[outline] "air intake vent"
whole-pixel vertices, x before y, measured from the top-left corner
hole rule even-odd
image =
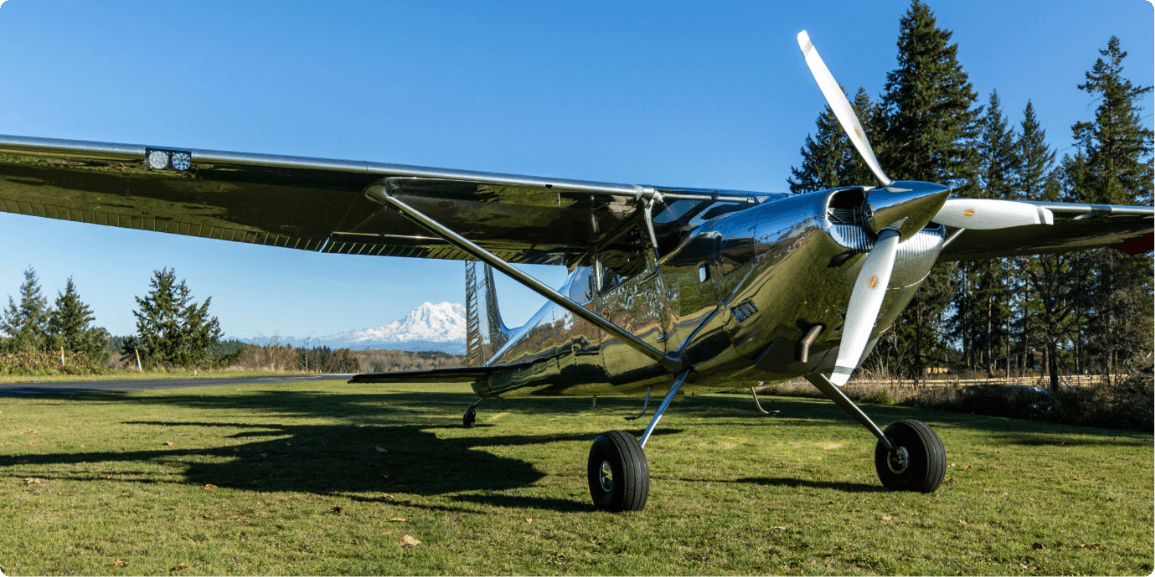
[[[860,210],[857,208],[836,208],[830,207],[827,214],[829,219],[835,224],[856,225],[861,224],[860,216]]]

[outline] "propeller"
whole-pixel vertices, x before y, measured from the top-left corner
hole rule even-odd
[[[861,271],[855,282],[847,308],[846,320],[835,368],[830,377],[831,383],[841,386],[848,380],[852,372],[856,368],[867,345],[890,279],[899,245],[899,233],[894,229],[888,228],[883,230],[873,248],[865,257]]]
[[[882,168],[859,120],[845,94],[819,55],[806,32],[802,31],[796,38],[808,66],[827,102],[848,137],[881,185],[867,194],[863,208],[866,233],[878,235],[873,247],[865,257],[851,293],[835,368],[829,379],[835,385],[844,385],[861,360],[880,310],[897,256],[899,244],[932,222],[956,228],[986,230],[1028,225],[1053,224],[1053,213],[1048,209],[1028,203],[993,199],[949,199],[949,187],[929,183],[891,180]]]
[[[861,156],[884,188],[894,182],[883,171],[867,138],[865,131],[841,87],[837,82],[812,44],[806,31],[798,33],[797,39],[807,64],[820,89],[842,127]]]

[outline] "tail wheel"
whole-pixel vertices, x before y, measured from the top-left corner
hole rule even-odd
[[[891,425],[884,432],[885,437],[896,447],[896,451],[890,451],[881,442],[876,445],[875,458],[876,470],[883,485],[890,490],[915,491],[930,493],[936,490],[944,480],[946,465],[945,449],[939,436],[928,425],[916,420],[902,420]]]
[[[644,452],[638,441],[630,434],[616,430],[601,434],[593,441],[588,458],[587,474],[590,491],[595,508],[609,512],[639,511],[644,508],[648,495],[648,466]]]

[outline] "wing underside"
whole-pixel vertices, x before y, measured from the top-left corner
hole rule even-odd
[[[654,197],[654,187],[449,170],[374,163],[0,136],[0,211],[104,225],[332,253],[464,260],[467,255],[398,213],[366,199],[363,191],[373,183],[388,182],[395,196],[510,263],[572,264],[595,246],[605,250],[635,250],[636,236],[619,234],[636,223],[645,200]],[[769,194],[662,188],[657,198],[707,204],[721,201],[739,205],[762,201]],[[660,234],[677,236],[686,227],[677,220],[658,225]],[[159,152],[174,160],[183,154],[188,164],[169,161],[156,168],[150,159]]]

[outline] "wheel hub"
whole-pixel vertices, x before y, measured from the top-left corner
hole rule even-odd
[[[613,486],[613,478],[611,464],[607,461],[603,461],[600,466],[598,477],[601,488],[607,493],[612,492]]]
[[[887,464],[890,471],[895,474],[901,474],[906,470],[909,464],[909,454],[905,447],[900,447],[888,454]]]

